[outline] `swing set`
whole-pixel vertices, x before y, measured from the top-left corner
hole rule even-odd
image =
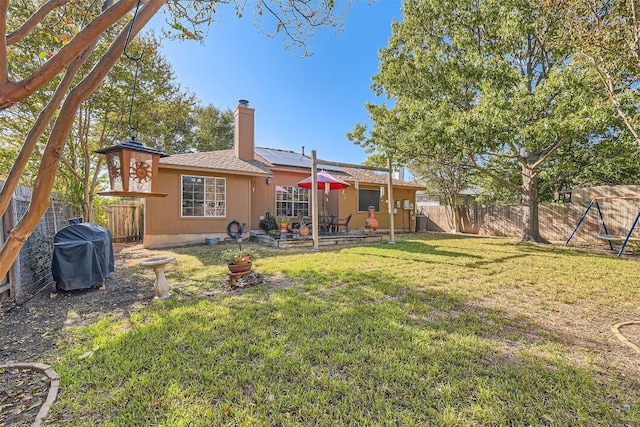
[[[620,257],[628,243],[631,241],[639,241],[640,238],[631,236],[633,233],[637,224],[640,219],[640,209],[636,208],[636,216],[631,226],[624,236],[622,233],[619,235],[611,233],[607,226],[603,212],[599,201],[612,200],[640,200],[640,197],[636,196],[615,196],[613,197],[594,197],[591,201],[567,240],[563,246],[567,246],[576,233],[579,228],[586,218],[590,210],[595,206],[602,226],[602,232],[597,235],[597,238],[608,243],[610,250],[614,251],[613,242],[622,242],[622,243],[617,253],[617,257]],[[635,202],[634,206],[638,204]]]

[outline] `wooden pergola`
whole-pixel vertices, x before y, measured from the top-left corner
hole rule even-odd
[[[312,183],[311,187],[312,193],[312,224],[313,246],[312,251],[315,252],[319,250],[319,231],[318,216],[319,212],[318,207],[318,192],[317,169],[318,164],[322,165],[331,166],[346,167],[365,170],[388,172],[388,177],[387,185],[388,189],[388,207],[390,230],[390,235],[389,244],[395,244],[395,232],[393,208],[394,204],[393,196],[392,175],[393,171],[390,157],[388,160],[387,167],[384,168],[347,163],[327,161],[323,160],[318,162],[316,150],[312,150],[311,155],[312,165],[311,169]]]

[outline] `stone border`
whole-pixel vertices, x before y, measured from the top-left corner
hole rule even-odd
[[[620,332],[620,328],[625,325],[640,324],[640,321],[630,321],[626,322],[623,322],[616,325],[612,328],[612,332],[613,332],[615,336],[625,344],[636,351],[636,352],[640,353],[640,347],[639,347],[633,343],[628,339]]]
[[[47,418],[50,410],[57,397],[60,385],[60,379],[57,373],[48,365],[40,363],[10,363],[8,364],[0,365],[0,368],[32,369],[44,373],[49,378],[50,382],[49,392],[45,401],[42,405],[36,417],[36,420],[31,425],[31,427],[40,427],[41,423]]]

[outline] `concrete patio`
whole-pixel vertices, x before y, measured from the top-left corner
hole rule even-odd
[[[313,248],[313,238],[311,235],[303,237],[293,234],[287,234],[285,239],[280,238],[280,233],[274,236],[270,235],[263,231],[251,231],[250,237],[260,244],[276,248]],[[382,241],[382,235],[378,233],[371,233],[371,234],[356,232],[342,232],[336,233],[319,234],[318,238],[318,246],[346,245],[358,245],[372,243],[378,243]]]

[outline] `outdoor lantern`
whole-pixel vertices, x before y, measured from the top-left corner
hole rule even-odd
[[[106,155],[111,191],[97,193],[104,196],[143,197],[165,197],[168,193],[156,193],[156,180],[160,158],[169,156],[160,151],[146,146],[131,137],[130,141],[94,151]]]

